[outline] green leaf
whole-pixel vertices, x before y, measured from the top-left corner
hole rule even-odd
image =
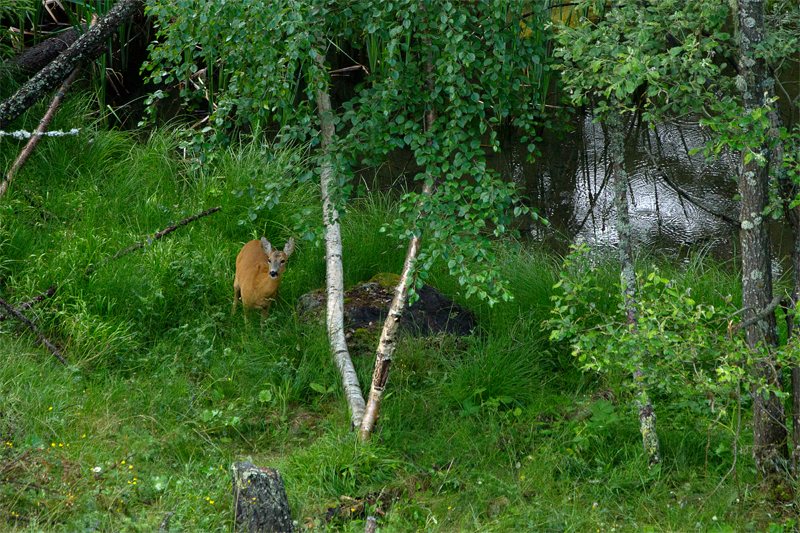
[[[328,391],[325,387],[317,383],[312,382],[309,386],[315,391],[323,395],[327,393]]]
[[[268,403],[272,401],[272,394],[271,390],[267,389],[260,391],[258,397],[259,401],[264,403]]]

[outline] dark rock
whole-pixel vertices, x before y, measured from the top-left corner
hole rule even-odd
[[[461,336],[469,336],[476,325],[474,314],[468,309],[455,303],[436,289],[428,285],[424,285],[418,292],[419,298],[411,307],[407,306],[400,322],[401,329],[415,336],[428,336],[443,332]],[[397,276],[378,275],[368,282],[359,285],[345,292],[344,309],[346,336],[350,340],[358,330],[378,330],[382,328],[394,295],[394,287],[391,283]],[[325,291],[316,291],[299,297],[298,306],[303,314],[324,314],[326,303]]]

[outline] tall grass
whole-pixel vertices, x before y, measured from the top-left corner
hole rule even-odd
[[[362,515],[327,511],[358,506],[347,498],[378,497],[384,501],[376,511],[383,531],[670,531],[702,528],[758,529],[772,520],[752,493],[740,493],[731,482],[706,499],[731,465],[730,430],[706,424],[688,405],[672,405],[667,397],[656,402],[665,461],[660,469],[648,470],[642,455],[634,407],[601,399],[597,392],[615,388],[620,377],[587,376],[576,371],[567,348],[551,344],[543,327],[561,260],[532,245],[502,248],[497,258],[516,299],[493,308],[460,297],[458,284],[439,270],[432,273],[433,284],[476,312],[480,328],[473,337],[401,338],[375,440],[368,445],[356,444],[322,323],[298,315],[293,306],[301,294],[324,287],[324,249],[299,238],[281,286],[281,296],[263,327],[244,324],[240,309],[231,316],[233,264],[242,243],[265,233],[279,247],[294,233],[289,221],[309,209],[321,220],[316,186],[299,182],[284,191],[280,204],[250,220],[254,197],[232,193],[277,182],[292,174],[298,154],[273,152],[256,144],[233,148],[198,172],[182,161],[173,134],[161,130],[140,143],[130,134],[86,129],[78,137],[44,141],[0,207],[0,295],[15,303],[58,283],[58,293],[28,313],[63,350],[71,366],[64,369],[19,323],[0,321],[0,349],[8,357],[0,372],[2,459],[0,518],[6,529],[34,531],[155,531],[169,511],[171,530],[222,531],[231,528],[229,463],[249,457],[257,464],[281,469],[295,520],[310,531],[360,531]],[[400,270],[406,247],[376,230],[396,212],[391,197],[369,196],[352,204],[342,219],[346,284],[351,286],[380,272]],[[700,258],[687,269],[660,265],[669,276],[694,285],[697,297],[713,299],[736,288],[725,266]],[[222,210],[85,274],[86,268],[180,220],[219,204]],[[369,383],[374,357],[368,353],[354,358],[363,388]],[[613,262],[608,262],[603,283],[614,294],[619,277]],[[739,457],[741,483],[753,482],[749,460]],[[9,162],[18,146],[3,140],[0,161]]]

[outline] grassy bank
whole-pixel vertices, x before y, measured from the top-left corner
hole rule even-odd
[[[251,184],[262,190],[295,172],[296,157],[251,146],[235,147],[199,172],[182,163],[175,138],[164,132],[139,141],[129,134],[85,130],[78,136],[44,141],[0,207],[0,296],[16,303],[58,284],[57,293],[27,313],[62,350],[70,365],[66,369],[16,320],[0,321],[0,347],[6,358],[0,372],[2,459],[0,529],[40,531],[156,531],[166,517],[171,531],[219,531],[231,529],[230,463],[244,459],[280,469],[299,530],[362,531],[363,508],[378,516],[381,531],[756,531],[793,517],[794,505],[763,501],[747,454],[739,455],[737,472],[714,491],[732,465],[733,428],[727,419],[713,425],[692,403],[655,397],[664,464],[649,470],[642,454],[636,412],[620,376],[583,375],[575,369],[568,347],[551,345],[541,323],[550,316],[550,298],[561,261],[536,248],[508,249],[498,257],[517,299],[492,309],[459,296],[456,281],[435,270],[430,283],[476,312],[481,328],[472,338],[402,338],[376,438],[369,444],[356,444],[322,324],[304,321],[293,309],[299,295],[324,286],[324,249],[300,239],[282,282],[281,296],[263,330],[231,311],[234,260],[242,244],[265,233],[278,248],[294,233],[290,223],[296,216],[321,219],[316,187],[301,182],[282,192],[281,203],[252,219]],[[400,272],[405,246],[376,231],[394,215],[390,199],[374,196],[358,201],[343,221],[346,286],[383,272]],[[729,293],[737,282],[726,266],[700,260],[679,268],[662,265],[662,275],[694,287],[698,301]],[[116,260],[102,261],[176,222],[219,205],[222,209]],[[369,348],[353,349],[362,389],[368,385],[375,357]],[[4,138],[0,158],[5,169],[21,146]],[[612,262],[603,281],[611,294],[618,279]],[[67,114],[54,128],[70,128]]]

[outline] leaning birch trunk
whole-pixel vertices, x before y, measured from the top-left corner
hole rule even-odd
[[[330,99],[326,85],[316,93],[321,126],[323,158],[321,169],[321,189],[323,205],[323,214],[326,231],[325,241],[326,247],[327,322],[329,341],[335,362],[342,376],[342,382],[345,395],[350,411],[352,429],[360,426],[365,410],[365,405],[357,375],[348,351],[344,331],[344,301],[341,226],[338,221],[339,215],[330,198],[330,186],[333,181],[334,170],[327,153],[333,136],[333,125]],[[324,69],[325,55],[317,54],[315,61],[320,70]]]
[[[382,396],[388,381],[390,367],[396,346],[396,337],[399,323],[408,300],[409,288],[413,280],[411,276],[421,245],[421,238],[415,234],[409,244],[406,257],[400,279],[396,287],[394,297],[382,331],[377,350],[376,363],[367,405],[360,428],[360,440],[365,441],[369,440],[374,425],[378,417]],[[423,195],[430,195],[433,187],[428,180],[422,191]]]
[[[383,393],[387,383],[391,364],[396,346],[396,336],[398,325],[408,299],[408,293],[411,282],[411,274],[420,249],[421,242],[419,236],[414,228],[401,275],[380,338],[376,356],[376,363],[366,409],[360,428],[360,441],[368,441],[374,425],[378,417]],[[429,92],[433,95],[435,82],[434,77],[434,65],[431,53],[430,38],[423,37],[423,42],[429,52],[426,64],[427,83]],[[419,205],[419,213],[418,218],[422,216],[422,210],[425,197],[429,197],[433,190],[433,178],[428,172],[422,192],[423,197]],[[423,118],[423,125],[426,132],[430,131],[436,119],[436,111],[431,107],[425,114]],[[423,3],[420,10],[426,10]],[[426,143],[431,144],[430,138]]]
[[[619,243],[619,257],[622,273],[623,293],[628,325],[634,334],[638,325],[638,319],[636,307],[636,291],[632,236],[627,196],[628,178],[623,166],[623,135],[617,117],[608,120],[610,154],[613,163],[615,208],[617,213],[617,228]],[[636,401],[638,409],[644,451],[651,466],[660,463],[660,446],[656,430],[656,416],[647,393],[642,370],[638,366],[633,373],[633,378],[639,389]]]

